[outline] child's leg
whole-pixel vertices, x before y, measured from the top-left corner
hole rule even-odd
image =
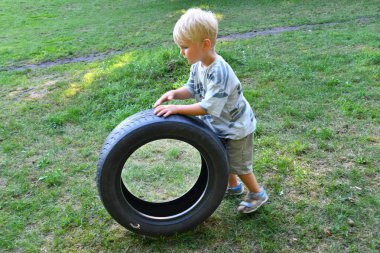
[[[230,187],[238,183],[236,175],[238,175],[249,191],[245,199],[240,204],[237,211],[244,213],[248,213],[252,212],[256,210],[261,206],[268,201],[268,196],[264,188],[259,185],[255,176],[252,171],[253,149],[253,134],[251,134],[246,137],[240,140],[226,140],[226,148],[230,166],[229,185]]]
[[[229,176],[228,182],[228,186],[232,188],[238,186],[238,180],[236,174],[234,174],[230,173]]]
[[[244,193],[244,188],[241,182],[239,182],[237,177],[236,174],[231,173],[229,174],[228,183],[228,187],[226,190],[226,194],[230,196],[235,195],[240,195]]]
[[[252,186],[256,180],[254,177],[250,179],[250,176],[245,176],[246,173],[252,174],[252,165],[253,137],[253,133],[239,140],[223,139],[223,142],[226,148],[228,158],[229,162],[230,172],[228,180],[229,187],[234,187],[238,186],[239,182],[237,176],[238,175],[242,180],[245,185],[251,190],[253,189]],[[239,175],[243,174],[243,178]],[[252,183],[252,179],[255,181]]]
[[[268,196],[264,188],[265,187],[260,187],[260,186],[257,182],[256,178],[252,172],[248,174],[239,175],[239,176],[249,190],[249,192],[246,197],[244,201],[241,202],[238,208],[238,211],[244,213],[249,213],[253,212],[268,201]]]
[[[255,175],[252,173],[247,174],[239,175],[239,177],[245,185],[248,188],[249,192],[253,192],[258,193],[261,191],[260,186],[257,181]]]

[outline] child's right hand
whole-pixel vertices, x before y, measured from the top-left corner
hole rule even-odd
[[[153,107],[154,108],[155,108],[163,103],[167,101],[173,100],[175,96],[175,92],[176,91],[172,90],[170,91],[169,91],[162,95],[155,103]]]

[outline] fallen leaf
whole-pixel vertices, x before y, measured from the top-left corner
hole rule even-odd
[[[331,231],[327,228],[325,228],[324,231],[327,236],[332,236],[332,235]]]
[[[354,226],[355,224],[355,222],[351,219],[349,217],[347,221],[350,226]]]

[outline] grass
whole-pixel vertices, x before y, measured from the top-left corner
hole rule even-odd
[[[110,1],[98,0],[80,3],[71,0],[61,1],[48,1],[40,0],[20,2],[5,0],[0,3],[0,37],[2,42],[0,49],[0,66],[4,67],[53,60],[61,58],[85,55],[116,50],[128,51],[137,48],[151,47],[165,43],[172,43],[171,34],[173,25],[185,9],[193,6],[211,9],[216,12],[221,20],[221,34],[225,34],[249,31],[256,29],[277,26],[298,25],[314,23],[349,20],[365,16],[371,17],[378,14],[379,10],[378,2],[374,0],[361,1],[355,2],[347,0],[343,1],[252,1],[244,0],[237,3],[225,0],[221,1],[191,1],[191,3],[176,0],[168,1]]]
[[[60,65],[45,69],[0,72],[0,176],[0,251],[11,252],[305,252],[377,252],[379,248],[379,133],[380,69],[379,18],[366,22],[348,22],[332,26],[219,43],[218,51],[234,68],[243,84],[245,95],[254,108],[258,122],[254,150],[255,171],[270,193],[270,203],[256,213],[244,216],[234,212],[240,199],[226,198],[213,215],[194,230],[168,238],[151,239],[130,233],[112,220],[98,198],[94,180],[98,154],[105,137],[125,117],[150,107],[161,93],[186,81],[189,67],[179,55],[174,45],[163,43],[170,41],[170,31],[182,8],[187,8],[190,4],[174,1],[171,6],[164,2],[149,2],[139,5],[126,1],[113,3],[114,8],[99,8],[103,15],[93,15],[96,6],[108,6],[100,1],[89,4],[66,1],[36,1],[32,6],[25,2],[15,9],[16,3],[3,1],[0,5],[1,33],[0,66],[16,65],[115,49],[125,51],[101,61]],[[256,1],[254,7],[243,1],[233,5],[227,1],[202,1],[190,5],[206,5],[223,15],[221,23],[222,33],[240,32],[265,27],[336,21],[379,14],[377,1],[331,1],[327,3],[320,1]],[[43,12],[57,14],[34,23],[22,24],[30,15],[41,16]],[[81,43],[60,39],[72,36],[76,42],[80,31],[72,27],[84,27],[88,31]],[[127,14],[135,15],[129,27],[126,23],[120,30],[114,29]],[[174,160],[179,154],[176,149],[162,154],[163,159]],[[50,48],[46,46],[47,37],[57,39]],[[145,6],[150,19],[143,19],[141,13]],[[127,36],[140,31],[141,37]],[[68,15],[65,23],[57,17]],[[144,25],[152,20],[159,20],[150,26]],[[45,37],[34,31],[49,32]],[[63,6],[72,10],[65,13]]]
[[[183,195],[191,189],[194,185],[200,174],[201,162],[201,158],[198,151],[191,145],[177,140],[164,139],[154,141],[144,145],[133,153],[128,159],[123,168],[122,175],[123,182],[132,194],[150,202],[159,202],[173,200]]]

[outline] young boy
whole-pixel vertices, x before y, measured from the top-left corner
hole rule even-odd
[[[168,91],[159,98],[154,105],[154,111],[156,115],[166,117],[173,114],[198,115],[221,139],[226,147],[230,170],[227,193],[240,196],[244,191],[242,184],[237,179],[237,175],[250,191],[240,204],[237,211],[244,213],[249,213],[254,211],[267,201],[268,197],[264,188],[259,185],[252,171],[252,151],[253,135],[256,125],[256,121],[252,109],[244,97],[241,84],[231,68],[215,50],[218,27],[218,22],[214,14],[200,9],[189,9],[177,22],[174,28],[173,35],[175,43],[179,46],[181,55],[185,57],[191,65],[190,78],[184,86],[175,90]],[[188,105],[161,105],[164,102],[176,99],[186,99],[194,97],[197,103]]]

